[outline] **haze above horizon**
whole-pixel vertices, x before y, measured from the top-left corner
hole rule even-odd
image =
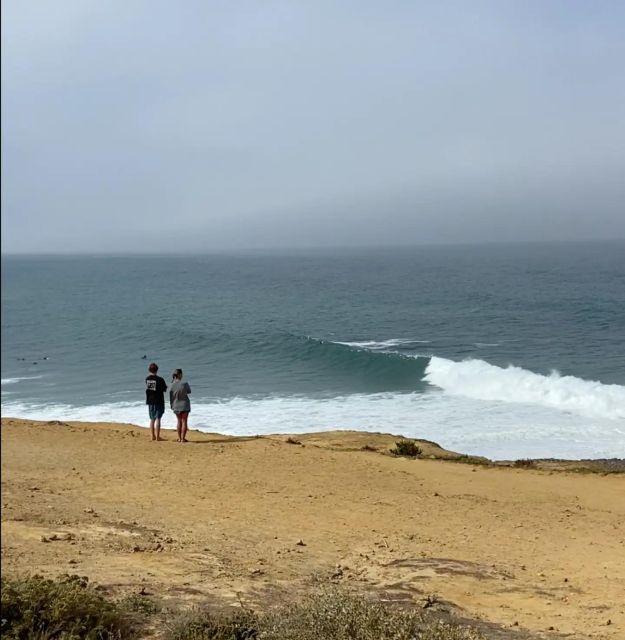
[[[237,2],[134,3],[65,0],[37,5],[9,1],[2,4],[2,254],[209,252],[505,242],[602,240],[625,237],[625,4],[612,1],[497,2],[493,0],[385,3],[270,3],[252,6]]]

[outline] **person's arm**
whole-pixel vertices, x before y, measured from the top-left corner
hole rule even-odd
[[[191,394],[191,388],[188,382],[186,383],[184,384],[186,384],[186,388],[187,394]]]
[[[169,396],[170,403],[170,407],[173,411],[173,389],[170,389]]]

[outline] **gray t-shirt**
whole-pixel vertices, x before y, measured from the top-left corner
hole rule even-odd
[[[190,411],[191,407],[189,396],[191,389],[188,383],[184,381],[177,380],[171,384],[169,393],[170,397],[170,403],[172,411],[176,412],[185,411]]]

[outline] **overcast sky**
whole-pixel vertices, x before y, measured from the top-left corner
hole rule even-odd
[[[259,2],[64,0],[4,0],[2,14],[2,252],[192,251],[280,247],[603,238],[625,237],[625,2],[614,0],[307,1]]]

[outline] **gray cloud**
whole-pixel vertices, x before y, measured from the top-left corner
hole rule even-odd
[[[102,3],[67,0],[55,3],[3,3],[2,251],[172,251],[255,247],[625,237],[625,84],[621,75],[625,58],[625,6],[616,2],[477,2],[309,3],[165,2]]]

